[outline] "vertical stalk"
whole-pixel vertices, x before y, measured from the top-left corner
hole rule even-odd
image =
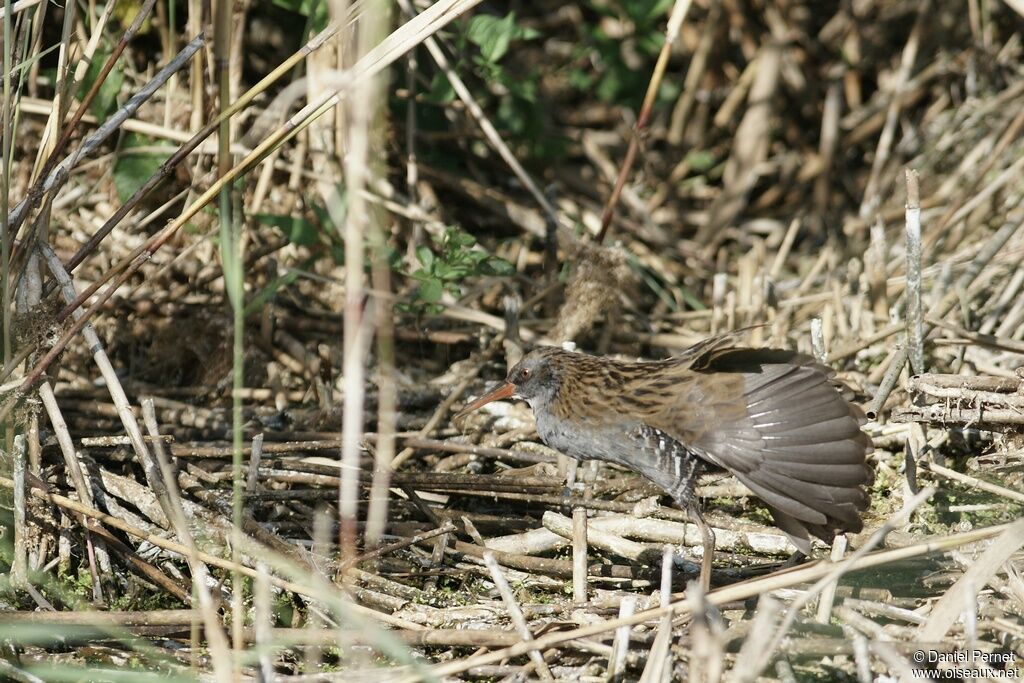
[[[924,345],[921,270],[922,253],[921,234],[921,216],[918,175],[916,171],[908,169],[906,173],[907,199],[905,218],[906,226],[906,251],[907,265],[906,310],[907,340],[911,369],[914,374],[925,373],[924,360]]]
[[[375,317],[377,323],[378,401],[378,438],[376,443],[374,473],[371,488],[365,535],[365,546],[375,547],[383,535],[386,526],[391,469],[391,464],[395,451],[396,408],[397,398],[394,376],[395,356],[394,351],[393,302],[391,296],[390,266],[387,259],[387,243],[385,229],[376,219],[371,226],[370,237],[372,252],[372,277]]]
[[[3,53],[2,57],[3,79],[2,134],[2,179],[0,179],[0,305],[2,309],[2,328],[3,364],[6,365],[11,356],[10,323],[10,309],[11,299],[9,287],[10,279],[10,241],[8,217],[11,168],[13,94],[11,86],[11,76],[13,41],[12,20],[13,2],[6,0],[3,21]]]
[[[11,585],[17,588],[23,587],[27,579],[27,550],[28,544],[26,502],[26,453],[24,437],[19,437],[14,440],[13,457],[13,470],[12,475],[14,483],[13,490],[14,533],[13,558],[9,577]]]
[[[244,483],[242,477],[242,406],[241,399],[244,376],[243,348],[244,336],[244,296],[241,245],[241,211],[233,212],[233,183],[225,183],[219,193],[219,206],[221,250],[225,287],[232,309],[233,351],[232,433],[233,529],[232,556],[234,563],[239,564],[239,541],[242,533]],[[214,58],[218,89],[219,114],[230,108],[230,55],[232,28],[232,0],[217,0],[214,11]],[[240,653],[243,647],[244,607],[244,581],[240,572],[234,570],[232,576],[232,638],[234,649],[234,671],[237,678],[241,661]],[[230,117],[225,116],[220,123],[218,131],[218,175],[222,177],[229,173],[233,165],[230,151],[231,133]]]
[[[375,306],[378,375],[378,416],[374,471],[370,492],[364,543],[368,549],[378,545],[386,527],[389,489],[395,446],[397,392],[394,377],[394,344],[393,301],[391,291],[391,273],[387,249],[387,231],[378,216],[370,225],[370,244],[372,251],[372,268],[371,275]],[[407,144],[410,149],[406,172],[410,204],[416,205],[417,161],[415,155],[415,139],[416,116],[415,99],[416,49],[412,48],[407,58],[406,84],[409,91],[407,118]],[[382,128],[377,124],[372,140],[379,147],[382,141]],[[380,106],[379,96],[374,105]],[[380,173],[378,169],[372,169],[375,174]]]
[[[203,103],[203,90],[202,86],[204,69],[203,62],[205,51],[201,51],[196,53],[190,64],[190,74],[189,78],[191,106],[190,131],[196,131],[201,129],[203,123],[202,114],[204,110]],[[196,36],[202,31],[203,23],[203,3],[199,0],[187,0],[188,14],[186,25],[186,36]]]
[[[348,107],[345,158],[345,179],[348,204],[344,224],[345,258],[344,356],[343,360],[344,394],[341,479],[339,486],[339,537],[341,557],[348,560],[355,554],[364,399],[365,360],[369,331],[365,313],[364,237],[381,228],[373,225],[363,191],[372,175],[369,165],[371,140],[381,100],[381,77],[360,80],[346,102]],[[358,22],[356,54],[361,57],[382,41],[387,13],[386,4],[377,0],[366,7]],[[382,448],[378,447],[378,467],[382,464],[380,459],[391,460],[388,451],[393,449],[386,438]],[[390,303],[379,308],[379,300],[367,310],[390,316]],[[345,16],[344,3],[336,2],[332,5],[337,20]],[[385,357],[391,356],[390,340],[384,340],[383,347]],[[389,287],[388,278],[382,278],[378,266],[375,270],[381,284]],[[386,406],[381,405],[382,419],[387,430]],[[374,522],[375,529],[382,529],[383,521],[377,517]],[[389,361],[382,359],[381,368],[386,374]],[[379,517],[384,511],[378,501],[375,512]],[[381,479],[377,476],[378,500]],[[381,242],[384,237],[378,236],[374,241]]]

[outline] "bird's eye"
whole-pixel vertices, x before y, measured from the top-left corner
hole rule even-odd
[[[526,379],[530,377],[530,371],[528,368],[524,368],[521,372],[521,377],[522,379]]]

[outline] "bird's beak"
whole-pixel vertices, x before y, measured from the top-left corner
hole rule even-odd
[[[463,408],[453,419],[457,420],[463,417],[467,414],[491,402],[511,398],[516,394],[516,386],[510,382],[503,382]]]

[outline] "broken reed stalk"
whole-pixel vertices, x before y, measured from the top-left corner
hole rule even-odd
[[[906,229],[906,257],[907,261],[906,308],[907,344],[909,360],[913,374],[925,373],[924,356],[924,342],[921,271],[922,259],[920,194],[917,170],[909,169],[906,172],[906,189],[907,195],[905,225]]]
[[[966,291],[986,267],[1013,236],[1024,227],[1024,208],[1019,201],[1008,211],[1003,224],[985,243],[950,290],[940,299],[931,306],[925,318],[942,318],[957,304],[961,292]],[[866,413],[870,419],[876,419],[881,413],[887,399],[895,386],[898,377],[907,361],[909,353],[907,348],[904,346],[893,353],[893,358],[881,384]]]
[[[387,245],[383,230],[377,220],[371,224],[371,237],[373,241],[372,277],[377,325],[376,337],[378,369],[377,373],[378,401],[377,442],[374,451],[374,474],[369,496],[365,542],[366,548],[373,548],[380,544],[388,519],[389,488],[395,451],[397,412],[397,397],[394,341],[393,302],[391,291],[391,274],[387,259]]]
[[[879,216],[870,226],[869,246],[865,258],[868,280],[868,292],[872,305],[872,311],[876,317],[883,319],[887,318],[889,312],[887,287],[886,252],[885,227]]]
[[[723,635],[724,627],[719,612],[709,600],[703,585],[697,581],[692,581],[687,584],[686,601],[691,619],[690,624],[690,639],[691,645],[687,663],[690,669],[691,681],[720,681],[724,672],[725,646]]]
[[[627,657],[630,645],[631,625],[624,623],[615,630],[612,648],[612,652],[609,658],[606,680],[616,683],[622,680],[625,670]],[[636,596],[627,596],[621,599],[618,616],[620,620],[626,620],[635,613],[637,601]]]
[[[245,489],[245,493],[248,494],[255,492],[258,483],[259,475],[259,466],[263,450],[264,434],[261,432],[253,436],[250,457],[248,467],[248,472]]]
[[[253,638],[258,654],[260,681],[275,681],[276,673],[273,663],[273,656],[276,645],[273,639],[273,626],[272,595],[268,569],[265,563],[258,562],[256,568],[257,574],[253,589],[254,615]]]
[[[838,582],[834,582],[825,586],[819,598],[816,614],[816,620],[820,623],[825,624],[830,623],[832,613],[832,609],[835,599]],[[845,534],[840,534],[835,537],[833,541],[830,556],[830,560],[835,563],[841,561],[847,548],[848,540]]]
[[[13,587],[17,588],[25,584],[27,577],[27,568],[28,530],[26,518],[26,457],[25,438],[22,434],[14,438],[12,479],[14,484],[13,493],[14,541],[10,580]]]
[[[889,366],[884,375],[882,381],[865,414],[871,420],[878,419],[888,398],[894,389],[908,357],[908,352],[905,344],[901,344],[893,351]]]
[[[771,648],[772,637],[779,627],[778,618],[783,608],[782,602],[768,593],[758,597],[756,610],[748,633],[737,657],[737,664],[733,672],[734,680],[748,683],[756,680],[759,674],[771,660],[774,654]]]
[[[812,352],[815,359],[820,363],[825,363],[827,358],[827,353],[825,343],[822,318],[818,317],[811,318],[811,338]]]
[[[483,555],[484,562],[499,593],[517,632],[524,642],[533,642],[533,637],[522,611],[493,553],[486,551]],[[542,680],[554,680],[539,648],[528,651],[528,655]]]
[[[588,597],[588,524],[586,508],[577,506],[572,509],[571,531],[572,547],[573,601],[579,605],[586,604]]]
[[[646,663],[642,674],[639,683],[660,683],[672,669],[672,653],[670,647],[672,636],[672,617],[671,613],[666,612],[659,623],[655,639],[648,654]],[[661,579],[659,590],[659,607],[664,610],[671,604],[672,572],[674,557],[674,551],[672,545],[665,545],[662,550]]]

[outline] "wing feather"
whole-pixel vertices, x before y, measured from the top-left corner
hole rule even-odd
[[[864,414],[845,399],[842,385],[834,381],[830,370],[795,352],[759,349],[718,348],[703,357],[699,370],[680,368],[678,381],[689,384],[674,400],[663,405],[659,413],[644,416],[648,424],[690,444],[704,459],[731,472],[769,506],[778,524],[801,549],[809,549],[809,534],[830,540],[835,530],[858,531],[863,527],[859,515],[869,502],[862,488],[873,480],[865,458],[871,450],[870,440],[861,430]]]

